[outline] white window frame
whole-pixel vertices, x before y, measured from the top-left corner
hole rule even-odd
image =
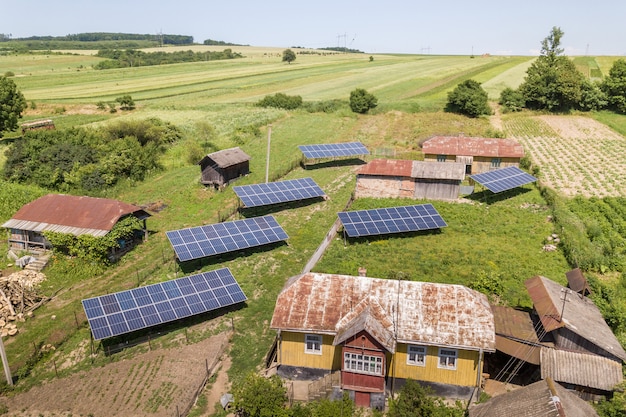
[[[498,157],[493,157],[491,161],[491,167],[494,168],[499,168],[501,165],[502,159]]]
[[[314,334],[306,334],[305,337],[304,349],[306,354],[311,354],[322,355],[323,336]]]
[[[447,348],[439,348],[438,361],[438,368],[444,369],[455,370],[457,369],[458,351],[459,350]]]
[[[437,162],[446,162],[447,158],[447,155],[439,154],[437,156]]]
[[[412,345],[407,345],[407,364],[409,365],[425,367],[426,366],[427,348],[426,346]]]
[[[344,366],[343,370],[356,373],[374,375],[380,376],[383,375],[383,359],[381,356],[371,355],[366,355],[361,353],[351,352],[344,352]]]

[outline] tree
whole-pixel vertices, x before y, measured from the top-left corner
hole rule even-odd
[[[626,60],[622,59],[618,59],[613,64],[609,71],[609,75],[605,79],[601,85],[602,91],[606,94],[609,107],[614,110],[620,113],[626,114]]]
[[[485,90],[481,87],[480,83],[470,79],[465,81],[460,84],[452,91],[448,93],[448,101],[446,107],[446,111],[463,114],[472,117],[477,117],[484,114],[491,114],[491,110],[488,103],[488,96]]]
[[[290,63],[296,60],[296,55],[291,49],[287,49],[283,51],[282,56],[282,61]]]
[[[524,107],[525,103],[523,95],[517,90],[515,90],[509,87],[507,87],[502,90],[500,95],[499,104],[503,106],[504,111],[510,112],[514,112],[521,111]]]
[[[241,417],[274,417],[287,416],[286,404],[287,400],[287,395],[286,390],[279,376],[275,375],[269,378],[265,378],[257,374],[252,372],[241,382],[233,386],[234,406]]]
[[[563,33],[559,27],[553,27],[551,32],[542,42],[542,48],[540,56],[531,65],[524,80],[519,89],[524,98],[526,107],[534,109],[543,109],[551,111],[567,111],[578,107],[582,97],[584,77],[569,58],[561,55],[563,51],[560,44]]]
[[[131,96],[129,95],[125,95],[120,97],[116,98],[116,103],[117,101],[120,105],[120,109],[123,110],[132,110],[135,108],[135,104]]]
[[[0,138],[2,135],[3,131],[11,131],[17,129],[18,125],[18,119],[22,117],[22,112],[27,107],[27,103],[22,93],[18,91],[14,81],[4,76],[0,76]]]
[[[357,88],[350,93],[349,105],[352,111],[356,113],[365,114],[371,109],[377,107],[377,98],[373,95],[367,92],[365,89]]]
[[[453,407],[446,406],[441,399],[430,397],[430,391],[421,386],[419,383],[409,379],[404,386],[396,399],[390,399],[387,417],[411,417],[415,416],[426,417],[460,417],[464,416],[464,410],[461,404],[457,402],[457,404]]]

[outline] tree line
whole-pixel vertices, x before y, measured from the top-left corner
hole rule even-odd
[[[244,56],[238,52],[234,52],[229,47],[220,52],[216,51],[195,52],[190,50],[185,51],[165,52],[167,51],[145,52],[140,50],[128,49],[124,50],[114,49],[105,49],[99,50],[96,56],[109,59],[100,62],[93,67],[96,69],[103,69],[120,68],[169,64],[187,62],[196,62],[241,58]]]
[[[4,34],[0,35],[0,42],[12,41],[71,41],[88,42],[111,41],[125,41],[129,40],[142,41],[155,41],[162,44],[171,45],[184,45],[193,44],[193,36],[186,35],[164,34],[141,34],[119,33],[95,32],[93,33],[86,33],[70,34],[63,36],[33,36],[21,38],[13,38]]]

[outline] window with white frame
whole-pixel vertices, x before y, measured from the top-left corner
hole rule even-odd
[[[378,375],[383,375],[382,367],[383,363],[381,356],[366,355],[358,353],[346,352],[344,354],[344,370],[359,373]]]
[[[437,162],[446,162],[447,156],[445,155],[437,155]]]
[[[407,364],[412,365],[421,366],[425,366],[426,356],[426,346],[408,345],[407,350]]]
[[[501,158],[492,158],[491,163],[491,167],[494,168],[499,168],[501,165]]]
[[[322,355],[322,335],[306,334],[305,337],[305,353],[313,354],[317,354]]]
[[[440,348],[439,351],[439,360],[438,367],[452,370],[456,369],[457,359],[458,354],[457,350]]]

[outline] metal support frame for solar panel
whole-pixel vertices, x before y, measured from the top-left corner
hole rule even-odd
[[[515,166],[512,166],[478,174],[470,175],[470,178],[482,185],[494,193],[497,193],[505,191],[530,183],[534,182],[538,179]]]
[[[417,205],[344,212],[339,212],[338,215],[343,225],[345,233],[350,237],[360,237],[385,234],[411,232],[437,229],[448,226],[432,204]]]
[[[311,177],[275,182],[257,184],[238,186],[234,186],[233,189],[246,208],[283,203],[327,196],[322,189],[318,186]]]
[[[278,242],[289,239],[286,233],[272,215],[201,226],[165,232],[174,250],[179,261],[183,262],[206,257]]]
[[[351,142],[347,143],[326,144],[304,145],[298,145],[299,148],[306,158],[311,159],[330,158],[339,157],[354,156],[369,155],[369,152],[365,146],[360,142]]]
[[[247,298],[229,269],[224,268],[133,289],[82,300],[83,305],[94,339],[99,340],[128,333],[244,302]]]

